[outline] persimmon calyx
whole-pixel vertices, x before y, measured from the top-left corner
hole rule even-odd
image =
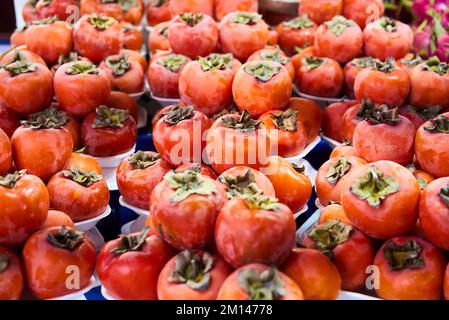
[[[80,60],[75,62],[69,67],[66,69],[65,73],[68,75],[89,74],[94,75],[98,74],[98,68],[93,64],[89,62]]]
[[[413,270],[423,268],[425,264],[424,258],[421,257],[422,247],[414,240],[409,240],[403,245],[399,245],[391,241],[386,244],[383,251],[384,256],[387,261],[389,266],[391,270],[399,271],[400,270],[409,269]]]
[[[10,189],[13,189],[18,181],[25,175],[26,175],[26,170],[20,170],[22,171],[17,171],[13,173],[9,173],[4,176],[0,176],[0,186]]]
[[[442,115],[438,116],[440,117],[435,118],[431,121],[430,125],[424,126],[424,130],[434,133],[449,133],[449,118],[446,117]]]
[[[73,51],[66,55],[62,54],[61,54],[58,59],[57,66],[59,67],[64,64],[72,62],[81,61],[81,57],[80,56],[77,52]]]
[[[357,67],[362,69],[370,67],[372,67],[374,63],[374,59],[371,57],[364,57],[360,58],[356,58],[352,60],[349,63],[349,64]]]
[[[132,251],[141,251],[142,248],[145,243],[147,238],[148,238],[148,234],[149,228],[144,228],[143,230],[138,233],[126,235],[120,238],[120,242],[118,246],[111,250],[111,254],[112,253],[119,255]]]
[[[151,6],[154,7],[160,7],[168,1],[166,0],[152,0],[151,2]]]
[[[406,66],[410,68],[411,68],[415,67],[423,62],[421,56],[417,55],[410,58],[403,58],[399,61],[402,63]]]
[[[280,50],[278,49],[274,50],[263,50],[259,53],[259,57],[266,61],[271,61],[276,62],[282,65],[286,65],[290,60],[289,58],[280,54]]]
[[[430,71],[434,72],[441,76],[443,76],[449,73],[449,64],[445,62],[441,62],[439,58],[435,56],[429,58],[424,65],[424,69]]]
[[[248,74],[253,76],[254,77],[258,80],[263,82],[267,82],[269,81],[280,72],[281,68],[280,66],[273,65],[269,63],[266,61],[259,61],[252,64],[251,65],[245,66],[243,70]]]
[[[184,120],[191,119],[194,115],[194,108],[192,105],[184,106],[176,105],[163,115],[163,121],[171,126],[173,126]]]
[[[371,109],[371,114],[367,115],[366,119],[370,124],[375,125],[384,123],[385,124],[392,125],[396,125],[400,123],[399,113],[398,112],[398,107],[390,109],[387,105],[381,105],[380,107],[373,109]]]
[[[8,255],[0,253],[0,274],[4,272],[8,267],[9,265],[9,261],[10,259]]]
[[[211,54],[205,58],[201,57],[198,58],[198,61],[203,71],[208,71],[221,70],[230,69],[232,68],[233,56],[232,54],[221,54],[213,53]]]
[[[250,168],[243,173],[239,175],[235,176],[229,175],[223,176],[218,179],[220,182],[226,185],[228,190],[227,193],[229,198],[239,197],[246,194],[255,195],[259,195],[263,194],[262,190],[257,186],[256,182],[256,178],[254,173]]]
[[[209,288],[211,281],[211,272],[214,266],[214,260],[212,255],[207,252],[202,253],[202,255],[189,250],[184,250],[175,257],[175,267],[168,279],[169,282],[181,284],[185,284],[190,288],[194,290],[201,291],[207,290]]]
[[[124,12],[128,12],[129,10],[137,5],[137,0],[118,0],[118,2],[121,8]]]
[[[318,68],[325,63],[327,59],[318,57],[311,56],[309,57],[303,57],[301,63],[302,61],[302,65],[309,71],[314,70]]]
[[[252,210],[278,211],[280,210],[280,203],[278,199],[274,197],[265,196],[258,194],[243,194],[242,198],[247,207]]]
[[[294,29],[298,29],[298,30],[302,29],[306,29],[311,28],[314,26],[314,23],[309,19],[307,15],[302,15],[296,18],[283,22],[283,26],[289,28]]]
[[[46,25],[51,24],[60,20],[59,17],[60,16],[55,15],[50,17],[49,17],[39,20],[35,20],[31,22],[31,25]]]
[[[257,130],[260,124],[260,121],[251,118],[249,113],[245,110],[244,110],[241,115],[239,119],[237,119],[234,117],[226,117],[222,118],[222,122],[223,126],[227,128],[234,129],[244,132],[253,131]]]
[[[285,111],[274,112],[270,115],[275,125],[278,129],[287,131],[296,132],[297,130],[297,124],[298,120],[297,116],[298,114],[298,110],[292,109],[288,109]]]
[[[273,300],[278,299],[284,297],[286,293],[284,284],[279,275],[278,271],[274,266],[269,269],[261,272],[251,268],[249,268],[239,271],[237,278],[239,285],[243,290],[247,292],[251,300]]]
[[[360,199],[367,201],[370,206],[375,208],[379,208],[382,200],[384,200],[388,195],[396,193],[400,190],[400,184],[392,177],[384,176],[382,172],[374,166],[371,166],[368,170],[365,175],[356,179],[353,185],[351,186],[350,191]]]
[[[29,116],[28,120],[21,121],[21,124],[25,127],[35,129],[59,129],[66,125],[69,120],[67,113],[55,107],[50,107],[43,111],[32,114]]]
[[[342,16],[338,15],[331,19],[331,20],[324,23],[331,32],[333,34],[337,37],[341,36],[347,28],[348,28],[355,25],[355,23],[351,20],[349,20]]]
[[[262,17],[260,14],[253,12],[249,12],[239,11],[232,17],[231,22],[234,23],[248,25],[254,25],[261,21]]]
[[[380,25],[385,31],[390,32],[396,32],[397,30],[397,24],[395,20],[391,18],[387,17],[382,17],[380,20]]]
[[[178,54],[171,54],[161,59],[158,59],[157,63],[170,71],[174,73],[178,73],[180,70],[182,66],[186,61],[187,59],[184,55]]]
[[[145,169],[151,166],[153,166],[160,157],[160,155],[158,154],[152,154],[150,155],[140,150],[135,153],[131,155],[128,161],[134,170],[139,169]]]
[[[204,16],[204,14],[200,13],[184,13],[179,15],[180,18],[183,23],[190,27],[194,27],[195,26],[203,20]]]
[[[105,59],[105,64],[112,72],[114,76],[121,76],[131,69],[131,64],[127,56],[122,54],[118,57],[109,57]]]
[[[89,19],[90,24],[94,26],[96,29],[100,30],[100,31],[109,29],[114,23],[116,20],[112,17],[105,16],[101,15],[91,15]]]
[[[445,204],[445,205],[449,207],[449,182],[447,185],[440,189],[440,193],[439,191],[438,195],[440,198]]]
[[[68,170],[62,171],[63,176],[67,178],[68,178],[77,183],[85,187],[89,187],[98,182],[102,180],[102,176],[97,173],[98,172],[92,171],[83,171],[73,166]]]
[[[301,174],[304,174],[305,172],[305,166],[300,166],[292,162],[290,162],[290,166],[297,172]]]
[[[94,128],[107,128],[105,127],[114,128],[122,128],[124,123],[129,117],[129,111],[127,110],[112,108],[110,108],[104,105],[100,105],[96,110],[96,117],[92,126]]]
[[[181,171],[180,172],[177,168],[175,171],[177,173],[183,172],[189,170],[197,173],[201,173],[201,170],[202,168],[200,163],[195,163],[191,165],[188,169]]]
[[[345,156],[340,156],[335,164],[330,163],[329,166],[326,176],[325,176],[329,183],[333,185],[337,184],[339,180],[349,172],[352,166],[352,165]]]
[[[340,244],[346,242],[350,237],[353,231],[353,227],[349,225],[343,223],[337,220],[330,220],[325,223],[321,225],[315,227],[308,232],[308,237],[314,241],[316,249],[326,255],[330,258],[333,258],[333,254],[332,250]]]
[[[186,170],[186,171],[178,173],[171,171],[164,176],[164,180],[169,187],[175,190],[175,191],[170,200],[170,201],[175,203],[181,201],[185,199],[189,196],[194,194],[203,195],[207,196],[217,192],[217,188],[211,179],[207,179],[199,173],[190,170]]]
[[[47,237],[47,241],[54,246],[60,248],[72,251],[76,249],[76,247],[82,243],[84,238],[84,232],[79,231],[70,229],[63,225],[60,228],[57,233],[49,233]]]
[[[27,73],[34,72],[37,70],[37,65],[33,62],[26,59],[23,55],[18,52],[15,56],[13,61],[10,63],[1,67],[5,69],[5,70],[9,72],[12,77]]]
[[[384,73],[390,73],[397,69],[397,66],[395,61],[394,58],[390,57],[385,60],[387,61],[382,61],[378,59],[374,59],[373,62],[373,69]]]

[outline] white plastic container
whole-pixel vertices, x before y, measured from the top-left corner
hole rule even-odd
[[[111,295],[104,286],[101,286],[101,293],[103,297],[107,300],[120,300],[118,299],[117,299],[111,296]]]
[[[111,210],[110,206],[108,206],[105,211],[101,214],[93,218],[75,223],[76,228],[81,231],[87,231],[95,227],[99,221],[106,217],[110,215],[111,211]]]
[[[145,226],[147,220],[150,214],[149,210],[145,210],[134,206],[128,203],[123,197],[124,196],[120,196],[119,201],[120,205],[131,210],[140,216],[135,220],[129,222],[122,226],[121,230],[122,234],[128,234],[138,232],[142,230]]]
[[[327,107],[329,105],[337,102],[348,101],[348,99],[343,97],[344,98],[333,98],[321,97],[310,95],[300,92],[296,85],[294,83],[293,87],[293,91],[299,96],[303,98],[311,100],[317,103],[323,109]]]
[[[322,134],[321,136],[323,140],[324,140],[329,144],[331,148],[334,148],[341,145],[342,143],[339,142],[335,140],[325,136]]]
[[[321,141],[321,137],[318,135],[312,142],[308,144],[302,152],[295,156],[284,158],[287,160],[291,162],[295,162],[306,157],[320,142]]]

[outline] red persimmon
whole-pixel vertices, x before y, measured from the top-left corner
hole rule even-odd
[[[415,226],[417,218],[417,207],[420,194],[420,188],[416,179],[410,171],[400,165],[390,161],[377,161],[354,170],[348,177],[341,191],[341,200],[345,213],[351,221],[353,225],[371,237],[378,239],[386,239],[403,234]]]
[[[366,24],[371,23],[373,18],[379,17],[383,16],[385,8],[382,0],[343,0],[343,14],[345,17],[354,21],[359,25],[361,29],[365,29]]]
[[[317,103],[313,101],[308,99],[292,97],[287,105],[287,109],[293,109],[298,111],[297,117],[303,124],[307,132],[308,137],[307,140],[307,144],[311,143],[312,141],[316,139],[320,131],[322,122],[322,112],[320,107]]]
[[[73,167],[74,167],[82,171],[89,171],[89,172],[93,171],[100,175],[102,174],[102,170],[97,159],[89,155],[81,153],[82,152],[73,152],[70,160],[64,169],[68,170]]]
[[[224,184],[227,190],[228,197],[231,198],[248,195],[255,195],[259,194],[270,197],[275,197],[275,190],[269,179],[262,172],[243,166],[236,166],[225,171],[218,177],[218,181]]]
[[[130,116],[134,119],[137,124],[138,121],[138,116],[139,108],[137,103],[136,100],[126,93],[124,92],[116,91],[112,91],[107,101],[106,100],[106,105],[113,108],[126,110],[128,111]]]
[[[303,48],[308,46],[313,45],[315,34],[317,29],[317,25],[305,15],[286,21],[280,23],[276,28],[278,35],[278,43],[281,48],[287,55],[291,56],[295,54],[297,48]]]
[[[153,1],[148,1],[146,5],[146,18],[149,26],[154,26],[160,23],[168,21],[171,19],[171,14],[169,6],[169,0],[157,0]]]
[[[303,15],[305,14],[318,25],[320,25],[325,22],[331,20],[333,17],[341,14],[343,9],[343,0],[302,0],[301,4],[298,9],[298,15]]]
[[[212,244],[213,240],[215,223],[220,209],[227,198],[225,188],[222,184],[212,179],[197,172],[188,170],[180,173],[172,172],[167,173],[163,180],[153,189],[150,199],[150,208],[152,224],[163,239],[178,250],[198,248],[203,248]],[[187,223],[179,223],[184,220]]]
[[[333,203],[322,208],[318,222],[319,225],[326,223],[328,221],[333,220],[337,220],[343,223],[348,225],[352,225],[351,221],[347,217],[341,204]]]
[[[13,135],[14,131],[20,126],[19,114],[12,109],[6,107],[0,104],[0,127],[9,138]]]
[[[271,61],[276,62],[284,66],[287,70],[293,82],[295,75],[295,69],[291,59],[287,57],[285,53],[277,48],[268,46],[263,49],[259,50],[255,52],[248,58],[247,62],[254,61]]]
[[[58,227],[65,226],[71,228],[76,229],[76,227],[72,219],[65,213],[61,211],[55,210],[49,210],[47,216],[47,218],[44,223],[41,227],[40,229],[44,229],[54,227]]]
[[[157,290],[159,300],[216,300],[219,291],[222,285],[232,270],[218,254],[213,255],[207,252],[200,250],[188,251],[190,250],[184,250],[169,261],[162,270],[159,276]]]
[[[372,67],[374,62],[373,58],[369,57],[363,57],[361,58],[356,58],[348,62],[343,69],[344,73],[345,85],[345,91],[350,97],[354,97],[354,88],[355,80],[358,74],[364,69]]]
[[[122,23],[123,41],[123,48],[130,50],[139,51],[141,50],[143,43],[143,34],[141,28],[129,23]]]
[[[430,106],[424,109],[418,109],[411,105],[406,105],[399,108],[399,114],[405,117],[411,121],[417,131],[426,121],[434,119],[442,110],[441,106]]]
[[[150,196],[153,189],[162,180],[165,175],[171,168],[170,164],[164,160],[160,158],[158,154],[154,152],[149,152],[139,151],[121,161],[121,162],[117,169],[116,179],[120,193],[127,202],[132,205],[146,210],[148,209]]]
[[[23,61],[27,60],[34,63],[39,63],[45,66],[47,66],[45,62],[40,56],[33,52],[26,49],[25,45],[13,49],[9,51],[8,51],[1,55],[0,62],[3,65],[7,65],[11,63],[23,60]]]
[[[21,297],[24,285],[24,281],[20,261],[16,254],[11,250],[6,247],[0,246],[0,300],[17,300]]]
[[[217,177],[216,173],[209,167],[203,164],[197,163],[186,163],[176,168],[175,172],[177,173],[182,172],[189,170],[200,173],[201,174],[209,177],[215,180]]]
[[[161,51],[171,50],[170,45],[168,38],[168,28],[172,22],[169,21],[161,23],[153,27],[153,29],[148,37],[148,47],[152,55],[153,55],[159,51],[163,50]]]
[[[120,54],[107,57],[100,65],[100,69],[103,69],[110,79],[113,89],[116,90],[131,94],[142,92],[144,88],[144,71],[139,62],[131,60],[126,54]]]
[[[169,0],[169,7],[172,17],[176,17],[174,16],[185,13],[202,13],[207,15],[213,18],[214,12],[214,0]]]
[[[215,16],[218,21],[222,20],[228,13],[237,11],[254,12],[258,12],[259,5],[257,0],[215,0]]]
[[[88,154],[97,157],[109,157],[123,153],[131,149],[136,144],[137,132],[136,123],[134,119],[128,115],[130,113],[126,110],[112,108],[102,105],[94,111],[88,114],[83,121],[81,129],[81,134],[83,145],[87,147]]]
[[[64,226],[59,227],[54,227],[41,230],[32,235],[26,242],[22,253],[24,266],[28,287],[33,295],[40,299],[49,299],[74,293],[79,290],[84,288],[89,284],[95,268],[96,254],[94,246],[84,233]],[[76,286],[67,286],[68,275],[67,271],[74,267],[77,267],[78,281]]]
[[[339,142],[343,142],[343,138],[341,133],[341,129],[344,113],[356,103],[355,101],[348,101],[346,102],[337,102],[330,105],[326,107],[323,111],[323,117],[322,126],[323,134],[327,137]]]
[[[10,169],[12,165],[12,149],[10,139],[2,129],[0,129],[0,175],[3,175],[7,173]]]
[[[35,10],[37,15],[42,19],[51,17],[58,16],[61,21],[67,20],[71,15],[75,13],[73,10],[75,9],[79,9],[79,1],[73,0],[40,0],[36,2]]]

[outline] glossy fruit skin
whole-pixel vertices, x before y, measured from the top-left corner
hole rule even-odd
[[[300,5],[298,9],[298,16],[305,14],[318,25],[330,20],[335,16],[341,14],[343,9],[343,0],[303,0]]]
[[[275,197],[275,191],[274,187],[266,175],[259,171],[243,166],[237,166],[227,170],[221,174],[218,178],[228,176],[236,177],[240,175],[244,175],[248,169],[254,174],[255,178],[255,183],[260,190],[261,190],[263,195],[266,196]]]
[[[322,121],[322,112],[320,106],[315,102],[311,100],[303,98],[292,97],[287,105],[287,109],[291,109],[298,110],[297,118],[302,122],[304,126],[307,131],[307,144],[311,143],[312,141],[316,139],[321,129]]]
[[[111,17],[113,17],[120,22],[123,18],[123,13],[121,8],[118,3],[101,3],[100,0],[81,0],[80,7],[81,12],[80,12],[82,16],[90,14],[98,14],[105,15]]]
[[[57,15],[61,21],[65,21],[68,18],[73,14],[73,10],[69,10],[69,6],[75,7],[79,7],[79,1],[73,0],[52,0],[49,4],[44,1],[46,0],[39,0],[36,5],[35,8],[36,13],[41,19],[51,17]]]
[[[349,97],[354,98],[354,88],[355,80],[357,76],[361,71],[365,69],[352,64],[353,59],[352,61],[350,61],[345,65],[343,69],[344,75],[345,87],[344,85],[345,92]]]
[[[44,223],[41,227],[40,230],[53,227],[58,227],[65,226],[71,228],[76,229],[76,227],[72,219],[65,213],[61,211],[55,210],[48,210],[47,218]]]
[[[170,21],[166,21],[168,22],[163,22],[153,27],[153,31],[150,34],[148,38],[148,46],[150,49],[151,54],[154,55],[159,50],[171,50],[169,41],[166,35],[163,34],[163,30],[169,27],[171,23]]]
[[[108,76],[108,77],[111,82],[111,87],[115,90],[121,91],[130,94],[142,92],[144,89],[144,81],[145,83],[144,71],[141,66],[139,62],[135,61],[129,61],[130,65],[130,69],[126,71],[123,75],[118,76],[114,74],[112,70],[108,67],[104,61],[99,66]],[[114,59],[114,58],[119,58],[119,54],[108,57]]]
[[[434,244],[444,250],[449,250],[449,245],[448,237],[449,233],[449,220],[448,216],[449,212],[449,206],[445,204],[439,196],[440,190],[449,183],[449,178],[445,177],[436,180],[427,185],[422,193],[419,204],[419,216],[420,226],[426,237],[428,239]]]
[[[68,63],[70,64],[65,64],[58,68],[55,75],[54,81],[56,97],[61,108],[69,113],[80,117],[84,117],[90,112],[100,105],[105,104],[111,92],[111,83],[107,75],[102,69],[98,69],[98,74],[86,74],[70,75],[66,74],[66,70],[70,68],[74,63]]]
[[[0,127],[9,138],[13,135],[14,131],[20,126],[20,121],[18,113],[17,113],[12,109],[6,107],[2,105],[0,105]]]
[[[343,207],[339,204],[334,203],[334,204],[327,205],[326,207],[322,208],[318,222],[318,226],[319,225],[323,224],[331,220],[337,220],[343,223],[348,225],[352,225],[351,221],[349,220],[344,211]]]
[[[17,30],[13,32],[10,37],[10,41],[11,45],[16,46],[20,46],[25,45],[25,30],[19,31],[21,30]]]
[[[293,56],[295,53],[295,48],[302,48],[307,45],[312,45],[314,41],[316,30],[317,32],[317,26],[313,21],[311,27],[307,28],[297,29],[286,26],[281,22],[276,28],[278,35],[278,43],[282,50],[289,56]]]
[[[342,119],[345,112],[355,104],[355,101],[343,101],[341,102],[337,102],[333,103],[326,107],[323,111],[323,117],[322,126],[323,134],[327,137],[339,142],[344,142],[341,133],[341,129]]]
[[[53,23],[45,25],[32,25],[25,30],[25,43],[28,49],[42,57],[49,66],[56,64],[60,55],[68,55],[72,48],[72,30],[66,22],[62,21],[57,21]]]
[[[180,75],[183,69],[191,60],[186,56],[187,60],[183,63],[178,72],[173,72],[159,63],[167,57],[163,56],[152,61],[150,64],[147,75],[152,94],[158,97],[167,98],[180,98],[179,89],[179,83]]]
[[[272,153],[283,157],[291,157],[295,156],[299,154],[303,151],[307,144],[308,135],[304,125],[298,118],[296,124],[296,131],[292,131],[280,129],[276,126],[275,122],[272,117],[273,114],[276,114],[276,110],[273,111],[269,111],[263,114],[259,119],[262,123],[262,127],[266,131],[268,136],[270,136],[272,149]]]
[[[280,268],[281,271],[297,283],[304,295],[304,300],[335,300],[340,292],[342,280],[338,270],[334,264],[323,254],[317,250],[302,248],[294,248],[291,254],[287,260]]]
[[[389,57],[393,57],[395,59],[399,59],[405,56],[413,47],[413,32],[409,25],[396,21],[397,31],[389,32],[383,29],[380,24],[381,20],[375,20],[367,25],[364,29],[363,34],[364,44],[364,48],[366,55],[374,57],[384,61]]]
[[[339,96],[343,86],[343,71],[338,62],[332,59],[325,58],[325,62],[320,66],[313,70],[309,70],[303,65],[297,70],[296,77],[296,83],[300,92],[319,97],[327,97],[331,98]]]
[[[65,212],[71,217],[74,222],[84,221],[95,217],[103,213],[107,208],[109,201],[109,190],[105,181],[103,180],[99,181],[88,187],[83,186],[70,179],[65,177],[63,173],[58,173],[50,179],[47,186],[50,197],[50,204],[52,208]]]
[[[245,290],[241,288],[238,282],[238,273],[243,270],[248,269],[253,269],[261,272],[269,269],[269,267],[263,264],[257,263],[253,263],[243,266],[235,271],[226,279],[221,288],[217,296],[217,300],[250,300],[250,296],[248,294]],[[283,283],[285,290],[285,295],[278,300],[304,300],[304,296],[301,290],[297,284],[290,278],[282,272],[278,272],[279,277]]]
[[[258,12],[259,4],[258,6],[258,1],[254,0],[215,0],[215,16],[218,21],[222,20],[227,14],[236,11],[254,12]]]
[[[379,17],[383,16],[385,8],[382,0],[343,0],[343,14],[346,18],[355,21],[359,25],[361,29],[365,28],[366,24],[372,22],[373,17]]]
[[[221,21],[219,30],[220,34],[220,40],[222,48],[224,52],[231,52],[235,58],[244,63],[250,55],[266,46],[268,41],[269,31],[267,24],[262,20],[252,25],[248,25],[233,23],[232,20],[237,13],[235,12],[231,12],[224,17]]]
[[[22,74],[12,77],[9,72],[2,68],[0,71],[0,104],[12,109],[17,112],[26,115],[41,111],[50,104],[53,93],[53,78],[52,74],[48,68],[40,63],[35,63],[37,70],[33,72],[22,73]]]
[[[330,29],[325,24],[321,24],[318,28],[315,34],[314,45],[315,51],[318,56],[331,58],[342,64],[344,64],[353,59],[361,55],[363,46],[363,34],[361,28],[356,24],[348,27],[342,34],[338,36],[332,33]]]
[[[432,105],[439,105],[445,108],[449,107],[449,72],[444,75],[440,75],[432,71],[423,70],[424,65],[419,65],[411,71],[410,78],[411,87],[410,92],[410,103],[417,108],[425,108]]]
[[[341,277],[343,290],[354,291],[362,289],[365,285],[365,280],[367,277],[366,268],[372,264],[375,256],[375,250],[373,245],[368,237],[357,229],[354,228],[348,240],[336,246],[332,251],[333,257],[333,261],[339,272]],[[315,242],[307,236],[302,243],[306,248],[315,249]]]
[[[260,128],[254,131],[244,132],[235,129],[223,127],[222,119],[230,117],[238,119],[242,116],[231,114],[220,117],[216,120],[210,128],[207,134],[207,139],[206,151],[210,164],[215,171],[220,174],[230,168],[240,165],[246,166],[258,170],[263,166],[267,164],[271,151],[270,140],[265,131]]]
[[[142,48],[143,42],[143,34],[141,30],[137,27],[133,27],[133,28],[128,30],[124,29],[123,30],[123,48],[130,50],[138,51]]]
[[[113,108],[127,110],[129,111],[129,115],[134,119],[137,124],[138,122],[138,112],[139,112],[138,108],[139,108],[137,103],[136,100],[126,93],[125,92],[117,91],[112,91],[109,97],[106,102],[106,105]]]
[[[330,158],[337,158],[343,155],[348,156],[346,157],[353,156],[358,156],[356,152],[354,146],[342,144],[334,148],[330,156]]]
[[[193,117],[189,119],[185,119],[172,126],[164,121],[164,116],[157,121],[153,128],[153,141],[158,152],[164,160],[175,166],[191,162],[202,162],[202,154],[207,142],[202,138],[211,125],[211,121],[206,115],[199,111],[194,111]],[[188,155],[181,151],[189,149]],[[180,143],[183,146],[180,148]],[[181,154],[178,153],[180,149]]]
[[[214,13],[214,1],[212,0],[169,0],[169,7],[172,17],[184,13],[202,13],[213,17]]]
[[[378,161],[371,164],[367,164],[351,173],[341,191],[341,202],[346,213],[353,225],[372,238],[381,239],[387,239],[404,233],[411,229],[416,223],[418,213],[417,208],[420,193],[420,189],[415,177],[409,170],[391,161]],[[354,183],[355,179],[364,175],[372,165],[386,176],[392,177],[400,184],[400,188],[398,192],[389,194],[381,203],[380,207],[376,208],[371,207],[366,200],[362,200],[351,192],[351,187]]]
[[[319,199],[322,205],[327,205],[333,202],[340,202],[340,195],[345,182],[348,178],[350,173],[368,163],[364,159],[352,156],[348,156],[350,157],[345,158],[351,165],[351,167],[347,173],[342,177],[338,180],[336,184],[332,184],[327,180],[326,176],[331,165],[336,165],[341,158],[332,158],[324,163],[319,169],[316,177],[315,184],[316,192]]]
[[[192,27],[189,26],[183,22],[179,16],[175,17],[168,28],[168,38],[170,46],[173,52],[185,55],[192,59],[196,59],[199,55],[203,57],[215,51],[217,47],[219,36],[218,28],[216,23],[210,16],[204,15],[201,21]]]
[[[169,259],[175,254],[174,250],[157,235],[149,235],[140,251],[129,251],[121,255],[110,252],[119,245],[121,240],[117,239],[107,242],[98,255],[97,266],[97,272],[102,284],[112,296],[118,299],[129,300],[157,300],[157,282],[159,274]]]
[[[123,127],[119,128],[93,128],[92,126],[96,117],[96,112],[93,111],[85,117],[82,124],[81,133],[83,144],[88,147],[88,154],[97,157],[109,157],[123,153],[131,149],[136,142],[137,134],[136,122],[131,116],[123,123]]]
[[[154,164],[144,169],[133,169],[133,166],[128,162],[129,157],[121,161],[117,169],[116,180],[117,178],[117,183],[120,193],[127,202],[132,205],[143,209],[148,210],[150,196],[153,189],[163,178],[168,171],[170,171],[171,167],[169,163],[162,159],[158,159]],[[147,151],[146,154],[150,155],[156,155],[155,152]]]
[[[14,162],[17,169],[21,170],[26,169],[28,173],[38,176],[45,182],[49,180],[52,175],[62,170],[66,165],[70,159],[73,147],[73,143],[71,135],[65,128],[57,129],[34,129],[21,126],[14,133],[11,140]],[[39,153],[39,157],[35,156]]]
[[[446,147],[449,142],[449,135],[445,133],[433,133],[424,129],[424,127],[431,125],[431,121],[427,121],[417,130],[415,141],[415,152],[418,165],[425,171],[438,178],[442,177],[449,176],[449,169],[446,164],[449,162],[449,154]],[[443,116],[449,119],[449,113],[444,113]]]
[[[402,106],[407,99],[410,89],[410,80],[406,70],[396,67],[392,72],[386,73],[371,69],[363,69],[357,76],[354,85],[354,90],[357,101],[360,101],[364,98],[368,98],[374,103],[382,104],[384,103],[393,106]]]
[[[382,123],[375,126],[366,120],[358,124],[354,132],[353,139],[353,145],[357,154],[362,158],[369,162],[374,162],[380,160],[389,160],[400,164],[406,166],[411,163],[414,155],[415,126],[406,118],[399,115],[400,123],[394,126]]]
[[[0,245],[0,255],[6,255],[8,258],[8,267],[4,271],[0,273],[0,300],[19,300],[22,294],[23,289],[24,285],[24,281],[20,261],[17,255],[10,249],[6,247]]]
[[[136,26],[140,24],[142,19],[144,8],[144,2],[140,0],[137,3],[127,11],[123,10],[123,21],[125,21],[130,23]]]
[[[146,58],[137,51],[128,49],[121,49],[119,54],[123,54],[127,56],[130,61],[138,61],[144,71],[147,70],[147,63]]]
[[[280,202],[288,206],[294,214],[304,207],[312,194],[312,185],[310,179],[305,175],[296,171],[288,161],[280,157],[272,156],[269,160],[269,165],[261,170],[264,172],[273,185],[276,195]]]
[[[231,267],[217,254],[213,254],[214,264],[213,268],[210,272],[211,279],[209,287],[204,290],[193,290],[184,283],[178,283],[170,282],[169,278],[175,269],[176,257],[173,257],[163,268],[159,276],[157,290],[159,300],[216,300],[219,290],[226,279],[232,271]],[[201,250],[196,250],[194,251],[201,255],[205,252]]]
[[[160,182],[153,190],[150,197],[149,208],[150,208],[152,225],[156,228],[165,241],[178,250],[202,248],[212,245],[215,222],[220,209],[227,198],[225,187],[220,183],[207,177],[203,177],[214,184],[216,191],[210,195],[206,195],[192,194],[183,200],[178,202],[172,202],[171,199],[175,191],[167,185],[165,181]],[[180,223],[180,221],[188,221],[188,223]]]
[[[199,173],[200,173],[213,179],[216,180],[218,176],[217,175],[210,167],[203,164],[195,163],[187,163],[177,167],[175,171],[178,172],[183,172],[187,170],[196,170],[196,167],[199,166]]]
[[[81,55],[98,64],[108,56],[119,53],[119,52],[123,45],[123,35],[121,31],[121,26],[116,20],[107,30],[98,30],[89,22],[90,16],[84,16],[74,25],[73,34],[74,47]]]
[[[449,268],[448,266],[446,269],[444,280],[444,296],[446,300],[449,300]],[[449,266],[449,264],[447,265]]]
[[[287,259],[295,243],[295,234],[296,226],[292,211],[286,206],[281,203],[279,211],[272,211],[248,208],[244,201],[239,198],[234,198],[226,202],[219,213],[215,227],[215,242],[219,253],[230,265],[236,268],[243,266],[250,263],[263,263],[267,265],[278,265]]]
[[[301,49],[301,51],[292,56],[291,60],[295,68],[295,74],[297,74],[298,73],[302,63],[302,58],[305,57],[309,57],[316,56],[314,47],[313,46],[309,46],[303,49]]]
[[[46,62],[38,55],[32,51],[28,50],[25,44],[24,44],[17,47],[10,51],[4,53],[4,54],[0,59],[0,63],[4,65],[6,65],[13,62],[15,57],[16,57],[16,53],[21,55],[29,61],[36,63],[39,63],[45,66],[47,66]]]
[[[168,21],[171,19],[171,15],[169,7],[169,1],[163,1],[163,3],[159,6],[154,6],[153,2],[148,2],[146,5],[146,19],[148,23],[148,25],[153,26],[163,22]]]
[[[267,53],[276,52],[277,50],[278,55],[286,59],[287,62],[283,62],[281,63],[287,70],[292,80],[292,82],[295,78],[295,68],[292,62],[291,61],[284,52],[276,47],[268,46],[263,49],[259,50],[255,52],[249,57],[248,56],[247,62],[254,61],[271,61],[266,59],[260,54]]]
[[[253,76],[245,72],[244,69],[260,62],[249,62],[243,65],[236,74],[232,86],[233,98],[239,109],[248,111],[252,117],[258,117],[267,111],[280,109],[284,110],[291,96],[292,90],[292,84],[290,76],[286,68],[275,62],[266,61],[271,66],[279,68],[279,72],[268,81],[264,82],[260,81]]]
[[[78,169],[84,171],[94,171],[99,174],[101,175],[102,171],[101,167],[98,162],[95,158],[89,155],[81,153],[73,152],[69,161],[64,170],[68,170],[73,166]]]
[[[6,174],[10,169],[12,165],[12,150],[11,143],[8,136],[6,135],[4,131],[0,128],[0,176],[2,176]]]
[[[182,101],[189,105],[194,105],[196,110],[198,110],[210,117],[224,108],[230,105],[232,98],[232,86],[234,78],[234,71],[229,68],[222,70],[217,70],[203,71],[201,64],[197,61],[191,61],[181,70],[179,77],[179,93]],[[207,87],[207,91],[203,89]]]
[[[87,286],[93,274],[95,266],[96,256],[95,248],[89,239],[85,236],[80,244],[72,251],[57,247],[51,244],[47,239],[48,235],[57,233],[61,227],[53,227],[38,231],[34,234],[26,241],[22,254],[23,261],[28,287],[35,297],[42,299],[48,299],[73,293]],[[67,272],[69,266],[74,266],[78,267],[79,275],[79,289],[75,289],[67,288],[67,282],[69,274]]]
[[[400,107],[398,111],[400,115],[405,117],[411,121],[415,128],[415,131],[417,131],[421,125],[425,123],[426,121],[425,117],[418,113],[418,112],[413,106],[409,106],[405,105],[405,106]]]
[[[445,259],[441,252],[433,245],[429,242],[419,237],[414,237],[404,236],[391,239],[382,246],[377,253],[374,261],[374,265],[379,268],[379,288],[376,288],[376,292],[382,299],[391,300],[437,300],[441,298],[443,284],[445,265]],[[416,270],[411,269],[395,270],[391,270],[388,261],[385,259],[383,250],[388,243],[392,242],[398,245],[402,245],[411,240],[416,241],[422,248],[420,256],[424,258],[424,268]]]
[[[36,6],[30,3],[25,3],[22,9],[22,15],[23,17],[25,22],[30,22],[34,20],[38,20],[39,18],[39,17],[36,12],[35,7]]]
[[[363,119],[359,118],[357,115],[361,108],[361,104],[355,104],[344,112],[341,122],[340,129],[341,138],[347,141],[352,142],[355,129],[359,123],[363,121]]]

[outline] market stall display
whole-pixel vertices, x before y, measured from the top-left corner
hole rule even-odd
[[[83,299],[93,291],[110,300],[294,300],[449,299],[449,198],[449,62],[446,47],[449,37],[449,2],[416,0],[409,17],[402,16],[378,0],[301,0],[299,7],[293,0],[283,4],[249,0],[166,0],[152,1],[132,0],[28,1],[23,8],[24,25],[11,35],[11,48],[0,55],[0,299]],[[67,284],[74,265],[79,278],[77,287]],[[68,12],[73,9],[81,14],[76,22]],[[320,148],[331,145],[331,156]],[[279,5],[277,15],[266,11]]]

